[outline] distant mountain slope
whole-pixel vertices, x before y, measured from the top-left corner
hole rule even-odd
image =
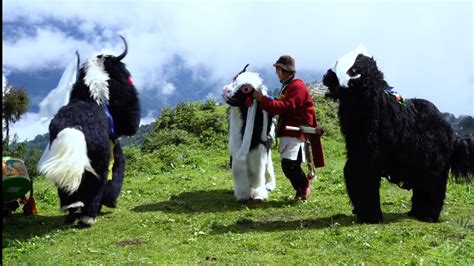
[[[142,117],[150,116],[159,116],[160,110],[166,107],[174,106],[181,101],[205,101],[211,97],[220,98],[220,91],[221,87],[230,81],[234,74],[226,78],[216,79],[208,68],[204,66],[189,66],[182,57],[176,55],[170,62],[163,67],[164,70],[160,78],[161,82],[147,87],[140,86],[138,87],[142,110]],[[60,79],[64,69],[51,69],[38,72],[15,72],[8,75],[8,82],[13,85],[25,87],[31,100],[28,112],[38,113],[39,109],[38,104],[45,98],[50,91],[56,87]],[[256,68],[251,64],[247,70],[259,73],[263,79],[265,84],[271,91],[278,90],[280,85],[272,67],[262,68]],[[322,76],[322,72],[302,70],[298,71],[297,76],[308,82],[320,80]],[[235,66],[235,74],[237,74],[243,66]]]
[[[307,84],[315,100],[317,116],[322,126],[327,127],[326,131],[337,135],[337,131],[339,130],[337,114],[337,103],[327,99],[323,96],[326,91],[326,87],[320,82],[315,82]],[[470,116],[462,116],[456,117],[452,114],[448,113],[443,113],[444,118],[452,125],[456,133],[463,135],[474,135],[474,118]],[[126,138],[121,138],[121,144],[124,146],[130,146],[141,145],[150,133],[156,129],[156,121],[152,123],[140,126],[139,130],[135,136]],[[49,141],[49,134],[37,135],[33,140],[28,142],[28,147],[31,149],[38,148],[42,150],[45,148]],[[193,102],[181,101],[179,103],[161,110],[159,111],[166,110],[173,110],[177,106],[181,106],[181,107],[194,104]],[[196,101],[195,104],[199,105],[199,101]],[[184,119],[183,117],[179,119]]]
[[[154,127],[155,123],[150,123],[152,124],[141,125],[136,135],[132,137],[127,137],[119,139],[122,145],[123,146],[127,146],[140,145],[145,137]],[[27,142],[29,149],[37,149],[44,150],[49,142],[49,133],[46,133],[42,135],[38,135],[31,141]]]

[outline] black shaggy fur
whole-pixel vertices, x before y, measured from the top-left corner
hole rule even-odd
[[[73,222],[77,219],[81,219],[82,225],[88,226],[91,224],[84,224],[81,218],[85,217],[95,219],[102,205],[114,208],[117,204],[117,199],[123,183],[125,167],[125,159],[118,138],[122,136],[131,136],[137,132],[140,120],[140,107],[137,90],[129,81],[130,73],[122,62],[114,60],[115,56],[105,56],[104,67],[110,78],[108,82],[109,94],[109,102],[107,106],[113,119],[114,133],[110,121],[102,107],[91,97],[89,87],[83,82],[86,74],[84,66],[80,69],[79,76],[71,91],[69,103],[58,111],[49,126],[50,138],[50,144],[54,141],[59,132],[68,127],[79,129],[84,134],[87,146],[87,154],[99,178],[87,171],[84,172],[81,183],[77,191],[70,195],[59,188],[60,206],[70,212],[65,222]],[[114,159],[112,180],[107,180],[109,163],[111,156],[111,142],[116,142],[113,151]],[[78,202],[82,202],[85,207],[66,207]]]
[[[381,209],[379,192],[381,177],[385,177],[391,182],[398,184],[403,188],[413,190],[412,207],[408,214],[420,220],[434,222],[438,221],[444,202],[449,171],[451,169],[455,176],[469,178],[474,174],[474,140],[457,136],[448,122],[444,120],[440,112],[431,102],[421,99],[410,99],[405,101],[405,105],[398,103],[392,95],[388,95],[384,91],[388,86],[384,79],[383,73],[379,71],[374,59],[360,54],[348,72],[351,77],[360,74],[361,78],[349,80],[348,87],[340,87],[337,75],[329,69],[323,79],[323,84],[329,88],[326,96],[339,101],[339,115],[341,130],[346,140],[347,160],[344,170],[344,175],[347,191],[354,208],[353,211],[359,222],[374,223],[381,222],[383,218]]]

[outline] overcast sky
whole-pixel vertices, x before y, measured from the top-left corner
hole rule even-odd
[[[290,54],[295,58],[297,69],[319,72],[327,70],[341,56],[362,43],[376,60],[386,79],[405,98],[425,98],[435,103],[442,112],[450,112],[456,115],[474,115],[473,1],[368,1],[358,4],[347,1],[189,1],[113,0],[99,1],[87,0],[39,1],[3,0],[3,7],[3,73],[7,79],[9,74],[20,71],[30,72],[53,68],[62,69],[73,59],[74,51],[78,50],[83,58],[103,49],[121,53],[123,46],[117,34],[125,35],[129,43],[129,54],[124,60],[133,76],[138,90],[157,88],[165,96],[173,93],[176,84],[170,84],[163,77],[163,65],[169,65],[175,55],[181,56],[189,67],[198,66],[208,68],[212,76],[206,78],[214,80],[228,80],[242,66],[249,62],[253,68],[263,68],[273,72],[272,65],[281,54]],[[218,94],[221,88],[217,87],[212,93]]]

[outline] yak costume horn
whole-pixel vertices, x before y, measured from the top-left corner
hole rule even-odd
[[[246,64],[244,68],[233,78],[233,81],[235,81],[239,75],[245,72],[246,72],[246,70],[249,65],[250,64]]]
[[[118,36],[123,40],[125,47],[125,48],[124,52],[120,55],[116,57],[112,57],[113,59],[111,60],[116,61],[120,61],[127,55],[128,51],[128,46],[126,41],[124,37],[120,35]]]
[[[76,76],[76,83],[79,80],[80,76],[80,55],[77,49],[76,51],[77,61]]]

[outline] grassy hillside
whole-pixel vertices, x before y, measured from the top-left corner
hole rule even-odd
[[[409,211],[411,192],[382,181],[381,199],[385,220],[382,224],[372,225],[356,224],[345,190],[342,171],[345,161],[345,147],[337,125],[336,104],[315,95],[319,124],[326,129],[323,142],[327,166],[319,170],[312,197],[306,202],[296,202],[291,199],[295,193],[281,171],[278,154],[273,153],[277,182],[277,189],[270,193],[269,200],[261,204],[243,204],[234,202],[226,136],[226,108],[211,101],[204,103],[181,103],[174,108],[166,109],[157,120],[151,133],[145,137],[142,145],[126,146],[127,163],[126,178],[117,210],[104,207],[96,225],[86,230],[63,224],[64,215],[60,212],[55,186],[41,178],[35,180],[35,193],[39,211],[38,215],[29,217],[16,213],[4,220],[2,261],[5,265],[26,264],[51,264],[58,265],[81,264],[205,264],[209,263],[290,264],[388,264],[474,264],[473,215],[474,198],[471,191],[471,185],[449,182],[445,206],[439,224],[424,223],[408,218],[405,212]]]

